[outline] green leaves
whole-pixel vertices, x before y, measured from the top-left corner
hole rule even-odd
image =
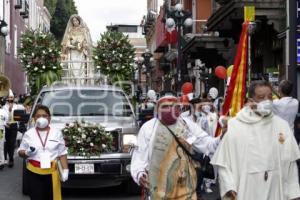
[[[32,95],[36,94],[44,85],[50,85],[55,81],[60,79],[62,69],[60,65],[60,48],[52,34],[48,33],[38,32],[40,31],[27,30],[21,37],[21,46],[18,51],[20,60],[22,66],[29,78],[29,83],[31,90]]]
[[[108,31],[100,35],[101,37],[97,44],[96,48],[94,50],[94,54],[93,59],[95,63],[96,70],[100,70],[102,74],[108,75],[112,80],[116,76],[121,77],[125,80],[131,80],[131,76],[134,70],[133,66],[135,53],[135,50],[128,38],[128,36],[126,36],[122,33],[113,31]]]
[[[66,27],[66,26],[71,15],[79,13],[77,11],[77,9],[73,0],[57,0],[56,3],[54,12],[52,16],[50,30],[51,28],[51,31],[55,36],[57,40],[61,41],[61,40],[63,37]]]

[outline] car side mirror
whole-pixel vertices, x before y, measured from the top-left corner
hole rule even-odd
[[[27,111],[23,110],[14,110],[13,116],[14,120],[15,121],[19,122],[23,122],[27,123],[29,120],[30,115],[25,112]]]

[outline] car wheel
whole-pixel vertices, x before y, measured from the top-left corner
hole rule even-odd
[[[28,195],[29,193],[28,177],[27,175],[28,173],[28,169],[27,171],[25,159],[23,159],[23,168],[22,172],[23,170],[22,177],[22,192],[24,195]]]
[[[139,187],[132,179],[130,180],[129,180],[123,183],[124,187],[125,190],[126,188],[126,193],[130,195],[136,195],[141,194],[141,187]]]

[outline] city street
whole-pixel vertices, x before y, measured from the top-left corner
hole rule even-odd
[[[12,169],[6,167],[4,170],[0,171],[0,183],[1,187],[0,194],[0,199],[13,200],[29,200],[28,196],[22,195],[22,187],[21,189],[22,178],[21,159],[16,158],[15,165]],[[108,188],[96,190],[63,190],[63,199],[68,200],[87,200],[91,199],[104,200],[137,200],[141,198],[138,195],[134,196],[127,195],[121,188],[117,187],[118,188]],[[213,194],[205,195],[204,200],[217,200],[217,196],[214,192]]]
[[[16,158],[15,165],[12,169],[6,167],[4,170],[0,171],[0,183],[1,187],[0,194],[0,199],[13,200],[29,200],[29,196],[23,196],[21,187],[22,179],[21,159]],[[121,188],[107,188],[109,189],[89,190],[63,190],[63,199],[68,200],[87,200],[91,199],[104,200],[120,200],[118,199],[127,200],[137,200],[140,198],[137,196],[130,196],[125,193]]]

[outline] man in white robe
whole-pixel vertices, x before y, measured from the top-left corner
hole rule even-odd
[[[166,96],[161,98],[158,102],[158,117],[152,119],[144,124],[141,128],[138,135],[137,147],[134,150],[131,162],[131,174],[136,183],[148,189],[149,189],[151,197],[155,199],[166,199],[170,198],[183,199],[196,199],[196,195],[195,191],[196,187],[196,176],[194,163],[181,148],[176,148],[178,145],[174,138],[168,129],[172,130],[186,147],[189,150],[193,149],[200,152],[215,151],[219,142],[219,138],[212,138],[198,126],[190,120],[179,117],[179,113],[173,113],[172,117],[165,111],[170,108],[160,108],[166,106],[170,106],[177,101],[175,97]]]
[[[300,153],[294,137],[287,122],[272,113],[272,92],[271,87],[266,81],[253,81],[249,89],[249,103],[238,113],[236,117],[229,120],[228,125],[228,130],[220,144],[211,162],[218,167],[221,197],[225,199],[250,200],[288,200],[300,198],[300,191],[296,161],[300,158]]]

